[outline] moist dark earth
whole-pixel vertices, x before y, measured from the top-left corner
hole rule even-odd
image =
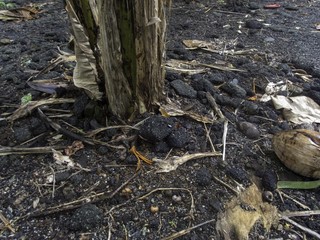
[[[165,83],[166,98],[180,103],[183,109],[212,119],[212,106],[208,100],[208,93],[215,98],[217,106],[228,121],[228,129],[224,131],[224,122],[217,120],[206,124],[186,116],[163,117],[159,111],[138,116],[133,122],[120,120],[111,116],[107,119],[108,129],[97,134],[93,138],[109,144],[89,144],[82,141],[84,147],[70,156],[78,166],[59,165],[55,162],[50,148],[61,151],[71,145],[76,139],[64,132],[56,132],[35,109],[26,116],[11,122],[5,119],[20,106],[22,97],[30,93],[35,102],[53,97],[75,99],[74,103],[41,106],[42,111],[53,121],[65,129],[81,134],[103,127],[104,123],[93,112],[97,105],[89,100],[81,90],[64,91],[54,96],[30,87],[26,81],[35,74],[40,75],[32,80],[52,79],[70,81],[75,62],[62,62],[51,70],[38,74],[60,55],[59,49],[68,51],[69,31],[68,18],[62,1],[9,1],[19,7],[31,4],[41,10],[34,19],[26,21],[0,21],[0,117],[0,181],[1,239],[173,239],[172,234],[193,227],[182,234],[178,239],[224,239],[216,229],[216,224],[231,198],[236,196],[235,191],[257,184],[262,195],[267,191],[273,199],[264,198],[281,213],[320,209],[320,189],[304,190],[280,190],[291,198],[281,197],[276,190],[276,180],[312,180],[293,173],[282,164],[274,153],[271,143],[272,135],[281,131],[297,128],[303,128],[319,131],[319,124],[294,124],[284,119],[280,110],[276,110],[271,102],[263,102],[253,96],[261,96],[268,83],[289,80],[302,89],[297,95],[310,97],[320,105],[320,33],[315,26],[320,23],[319,1],[281,1],[278,9],[267,9],[263,6],[274,2],[260,1],[241,3],[232,3],[220,1],[174,1],[169,12],[166,60],[197,61],[204,64],[232,67],[241,71],[203,67],[204,71],[195,74],[167,69]],[[223,132],[227,132],[225,160],[220,155],[190,160],[169,173],[158,173],[159,165],[143,163],[137,171],[137,158],[129,150],[132,146],[149,159],[157,158],[165,162],[172,156],[216,151],[223,152]],[[283,220],[278,220],[267,230],[259,220],[250,231],[249,239],[314,239],[308,233]],[[319,233],[320,225],[320,215],[308,215],[291,219],[305,227]],[[6,147],[49,147],[48,153],[20,154],[2,154]],[[183,40],[201,40],[216,44],[218,52],[211,52],[200,49],[186,49]],[[298,76],[296,72],[310,75],[307,80]],[[252,50],[239,54],[231,54],[233,51]]]

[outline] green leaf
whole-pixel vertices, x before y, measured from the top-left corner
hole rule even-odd
[[[16,4],[14,3],[7,3],[6,6],[7,9],[11,9],[16,7]]]
[[[2,1],[0,1],[0,9],[4,9],[6,6],[6,4]]]
[[[29,93],[28,94],[23,96],[21,99],[21,105],[25,105],[26,104],[32,100],[32,95],[33,94]]]
[[[306,182],[300,181],[278,181],[277,186],[278,189],[314,189],[320,187],[320,180],[315,180],[317,181],[304,181]]]

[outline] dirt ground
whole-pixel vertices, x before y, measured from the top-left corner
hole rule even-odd
[[[17,8],[31,4],[41,11],[35,14],[34,19],[19,21],[0,21],[0,208],[0,239],[173,239],[177,237],[181,239],[245,239],[245,225],[250,230],[249,239],[319,239],[320,219],[319,214],[301,214],[301,211],[320,210],[320,189],[294,190],[283,189],[280,194],[276,187],[277,180],[312,180],[293,173],[282,164],[274,153],[271,142],[273,134],[289,129],[302,128],[320,131],[320,124],[294,124],[284,119],[281,110],[276,110],[271,101],[265,102],[259,101],[269,82],[290,81],[301,90],[295,93],[283,90],[282,95],[308,96],[320,105],[320,31],[315,28],[320,22],[320,2],[315,0],[276,2],[281,5],[273,10],[263,7],[274,2],[257,1],[240,4],[209,0],[199,1],[174,0],[170,11],[166,60],[168,64],[165,83],[165,94],[172,103],[179,104],[185,115],[176,116],[162,105],[158,112],[141,116],[133,122],[124,122],[112,117],[108,119],[108,129],[90,136],[83,134],[104,127],[94,110],[100,107],[92,103],[80,90],[59,88],[63,91],[37,90],[26,81],[32,76],[39,75],[31,80],[69,81],[75,62],[61,62],[48,71],[40,72],[59,57],[59,50],[68,51],[69,32],[67,15],[62,1],[26,0],[13,0]],[[49,99],[70,99],[62,103],[42,105],[40,109],[49,119],[42,116],[35,108],[26,116],[10,122],[8,118],[21,105],[21,99],[29,94],[34,102]],[[183,163],[170,172],[158,172],[174,165],[174,156],[199,156]],[[59,151],[68,149],[73,162],[58,164],[54,157],[61,157],[58,153],[52,154],[52,149]],[[229,205],[232,198],[239,207],[232,226],[226,216],[228,211],[236,211]],[[150,165],[143,161],[138,172],[136,154],[155,160]],[[201,47],[193,45],[187,48],[185,40],[203,40]],[[228,127],[213,109],[212,97],[216,103],[215,110],[219,109],[228,122]],[[291,218],[295,223],[280,218],[287,213],[297,213]],[[29,154],[25,152],[40,146],[44,152]],[[247,199],[235,196],[250,189]],[[172,59],[179,60],[180,66],[172,65]],[[54,122],[66,130],[52,128]],[[27,148],[24,153],[15,149],[18,147]],[[160,112],[168,114],[172,117],[162,117]],[[218,117],[213,121],[208,121],[213,119],[212,111]],[[221,140],[226,132],[226,144]],[[225,145],[225,160],[221,159]],[[208,155],[199,157],[200,152]],[[77,133],[76,138],[70,131]]]

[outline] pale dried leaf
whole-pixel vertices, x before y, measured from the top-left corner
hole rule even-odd
[[[14,21],[29,20],[34,19],[36,14],[40,12],[36,9],[31,7],[21,7],[23,8],[18,8],[7,10],[0,10],[0,20],[7,21]]]
[[[74,33],[75,51],[77,62],[76,66],[74,70],[73,78],[75,86],[85,89],[90,98],[97,99],[102,99],[102,92],[99,91],[98,80],[96,65],[96,61],[92,50],[91,50],[88,36],[87,36],[84,28],[81,24],[75,11],[68,0],[66,8],[69,13],[71,25]]]
[[[151,26],[149,25],[155,24],[161,22],[161,19],[158,17],[152,17],[148,22],[146,25],[147,26]]]
[[[98,27],[99,23],[99,13],[98,9],[97,2],[96,0],[90,0],[89,2],[92,14],[95,21],[95,23]]]
[[[320,123],[320,106],[310,98],[305,96],[290,97],[280,96],[273,96],[272,99],[274,105],[276,109],[283,109],[283,115],[285,119],[292,122],[296,124],[307,123],[314,123],[312,122]]]
[[[202,158],[206,157],[210,157],[221,156],[221,153],[219,152],[204,152],[206,153],[201,153],[187,154],[183,156],[173,156],[163,160],[155,158],[151,160],[153,160],[157,168],[158,168],[157,173],[168,172],[176,170],[179,166],[185,163],[190,160]]]
[[[34,209],[37,208],[38,205],[40,201],[40,199],[41,198],[37,197],[36,198],[33,202],[33,207]]]
[[[171,59],[172,60],[167,61],[166,66],[167,68],[178,71],[183,72],[190,74],[194,74],[197,72],[202,72],[206,70],[202,68],[204,67],[207,68],[211,68],[220,70],[225,71],[248,72],[246,70],[238,69],[233,67],[231,63],[224,62],[224,64],[218,63],[211,64],[201,63],[197,61],[193,60],[194,61],[187,61]]]
[[[226,55],[251,55],[257,52],[259,50],[255,49],[247,49],[235,51],[234,49],[225,50],[226,42],[227,41],[217,39],[217,40],[213,42],[213,41],[208,42],[208,41],[197,40],[193,39],[194,40],[183,40],[184,45],[190,50],[201,49],[209,52]],[[230,45],[234,45],[235,40],[229,42]]]
[[[53,158],[57,164],[62,165],[66,165],[67,167],[71,167],[71,168],[75,167],[75,164],[72,159],[68,156],[63,155],[62,153],[53,149],[52,150],[53,154]]]
[[[199,68],[199,66],[194,66],[190,64],[186,61],[172,59],[166,62],[166,69],[169,70],[185,73],[191,75],[202,73],[206,72],[208,70],[205,68]]]
[[[253,184],[248,188],[237,196],[233,198],[230,202],[226,204],[224,212],[218,215],[218,220],[216,224],[216,228],[218,232],[222,235],[224,239],[238,239],[243,240],[248,239],[248,236],[251,230],[257,221],[260,220],[266,230],[269,230],[272,225],[278,221],[278,213],[276,207],[268,203],[264,202],[262,198],[262,194],[255,184]]]
[[[159,110],[164,117],[177,116],[187,116],[199,122],[204,123],[211,123],[215,122],[216,119],[213,119],[203,115],[201,115],[191,111],[186,111],[182,110],[180,105],[179,104],[169,100],[167,104],[161,104]]]
[[[29,114],[36,108],[43,105],[52,104],[72,103],[75,101],[74,99],[62,98],[52,98],[43,100],[35,101],[31,101],[26,104],[20,106],[12,115],[7,118],[8,121],[13,121],[20,118],[25,116]]]
[[[195,49],[200,48],[206,48],[211,49],[213,49],[211,50],[216,49],[216,45],[215,43],[199,40],[183,40],[183,44],[184,43],[186,47]]]
[[[50,175],[48,175],[46,179],[46,183],[48,184],[53,183],[54,177],[52,174]]]
[[[281,80],[281,81],[275,83],[273,82],[269,82],[265,88],[265,93],[260,99],[260,101],[265,102],[271,100],[271,96],[275,95],[280,92],[285,91],[287,91],[291,93],[300,94],[303,90],[303,89],[295,85],[290,81],[288,80],[284,80],[286,81]]]

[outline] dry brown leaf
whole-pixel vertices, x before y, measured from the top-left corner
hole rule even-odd
[[[231,63],[224,62],[224,64],[218,63],[211,64],[201,63],[197,61],[193,60],[194,61],[187,61],[171,59],[172,60],[167,61],[166,64],[166,68],[168,69],[177,71],[189,74],[194,74],[201,73],[207,71],[206,68],[211,68],[220,70],[225,71],[248,72],[246,70],[238,69],[234,68]]]
[[[232,49],[230,50],[226,50],[225,48],[226,42],[221,40],[217,43],[218,42],[211,42],[199,40],[194,40],[183,40],[183,42],[188,49],[190,50],[201,49],[210,52],[219,54],[232,55],[242,55],[255,54],[257,51],[257,49],[248,49],[236,51]]]
[[[31,101],[25,104],[20,106],[12,115],[7,118],[8,121],[13,121],[20,118],[25,116],[29,114],[36,108],[43,105],[52,104],[72,103],[75,101],[74,99],[62,98],[52,98],[43,100],[35,101]]]
[[[83,143],[82,142],[77,140],[78,141],[74,141],[71,146],[66,146],[68,147],[64,150],[66,155],[69,156],[73,155],[74,154],[81,149],[85,148],[84,147]]]
[[[166,62],[166,69],[183,73],[191,75],[202,73],[206,72],[208,70],[205,68],[199,68],[199,66],[195,66],[186,61],[172,59]]]
[[[191,111],[186,111],[182,110],[178,103],[174,103],[174,102],[170,100],[169,99],[167,104],[161,104],[159,110],[164,117],[177,116],[187,116],[199,122],[204,123],[214,123],[216,120],[203,115],[201,115]]]
[[[36,18],[36,16],[40,11],[35,8],[31,7],[20,7],[22,8],[18,8],[7,10],[0,10],[0,20],[7,21],[13,21],[30,20]]]

